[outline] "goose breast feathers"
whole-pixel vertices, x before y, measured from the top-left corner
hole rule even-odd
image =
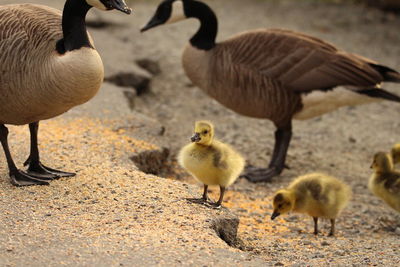
[[[0,6],[0,124],[25,124],[54,117],[65,112],[74,106],[84,103],[94,96],[100,87],[104,74],[103,65],[100,57],[95,49],[85,47],[78,50],[71,51],[61,55],[57,53],[56,44],[63,36],[61,25],[61,12],[55,9],[41,5],[28,4],[10,5]]]

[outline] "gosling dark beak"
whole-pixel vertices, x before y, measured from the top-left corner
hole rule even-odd
[[[124,0],[110,0],[110,6],[115,9],[120,11],[129,15],[132,11],[132,9],[128,7]]]
[[[281,215],[279,214],[281,213],[274,211],[271,217],[271,220],[273,220],[277,217]]]
[[[150,29],[158,26],[163,24],[164,22],[157,18],[158,17],[153,17],[141,30],[141,32],[144,32]]]
[[[195,133],[191,138],[191,142],[198,142],[202,139],[201,138],[199,133]]]

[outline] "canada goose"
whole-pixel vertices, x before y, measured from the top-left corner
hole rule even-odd
[[[277,191],[273,199],[273,204],[274,210],[271,219],[273,220],[280,215],[291,211],[301,213],[305,213],[313,217],[314,221],[314,234],[318,234],[318,217],[330,218],[331,224],[330,236],[333,236],[335,232],[335,220],[338,215],[346,205],[351,196],[351,191],[349,187],[342,182],[335,178],[321,173],[313,173],[298,177],[292,182],[288,188]]]
[[[240,114],[257,118],[265,118],[271,120],[276,126],[274,150],[268,168],[257,169],[249,168],[245,176],[251,181],[256,182],[266,181],[282,172],[292,134],[292,119],[305,120],[334,110],[342,106],[355,105],[377,101],[383,99],[400,102],[400,98],[380,88],[379,84],[384,81],[400,83],[400,74],[394,70],[363,57],[336,49],[333,45],[314,37],[284,29],[259,29],[241,33],[225,41],[216,43],[218,27],[217,17],[209,6],[199,1],[191,0],[164,0],[159,5],[153,18],[142,28],[142,32],[163,24],[173,23],[188,18],[199,19],[201,26],[184,50],[182,60],[184,70],[193,83],[226,107]],[[349,86],[344,88],[338,86]]]
[[[387,153],[379,152],[374,155],[374,159],[371,168],[375,170],[369,181],[369,188],[371,192],[383,200],[391,207],[400,213],[400,172],[394,171],[393,168],[393,163],[390,157]]]
[[[397,164],[400,163],[400,143],[393,146],[393,147],[391,151],[392,161],[393,159],[393,164]]]
[[[220,185],[220,197],[218,201],[215,205],[219,207],[222,203],[226,187],[234,183],[244,168],[244,160],[241,155],[228,145],[214,139],[214,127],[211,122],[205,121],[198,121],[195,125],[195,132],[191,140],[193,142],[185,146],[181,149],[178,155],[178,163],[184,168],[193,176],[204,184],[204,191],[202,199],[203,203],[207,201],[207,191],[209,185]]]
[[[63,14],[57,10],[46,6],[31,4],[0,5],[0,140],[4,150],[8,165],[11,183],[17,186],[36,185],[44,185],[54,178],[73,176],[74,174],[55,170],[40,164],[37,136],[38,132],[39,121],[55,117],[78,105],[85,103],[94,96],[102,84],[104,73],[103,64],[86,30],[85,17],[91,7],[95,7],[101,10],[108,10],[117,9],[130,15],[131,11],[123,0],[67,0],[65,4]],[[29,165],[27,172],[17,169],[10,152],[8,144],[8,130],[4,124],[22,125],[29,124],[31,139],[31,147],[30,156],[24,165]]]

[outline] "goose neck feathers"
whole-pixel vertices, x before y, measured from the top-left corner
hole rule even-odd
[[[57,43],[56,49],[58,53],[63,54],[69,51],[71,51],[85,47],[93,48],[90,42],[86,29],[86,25],[85,20],[87,12],[90,10],[91,6],[86,3],[86,1],[71,0],[67,0],[65,4],[62,19],[62,23],[63,39],[59,40]]]
[[[185,13],[188,18],[195,18],[199,20],[201,25],[199,29],[195,35],[190,39],[190,43],[195,47],[202,50],[209,50],[214,47],[218,31],[218,22],[217,18],[215,14],[209,6],[201,2],[197,1],[185,1],[184,4]]]

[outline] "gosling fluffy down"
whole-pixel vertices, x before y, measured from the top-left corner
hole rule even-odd
[[[277,191],[273,199],[273,204],[274,210],[271,219],[275,219],[279,215],[287,213],[291,211],[301,213],[306,213],[314,218],[314,234],[318,234],[318,218],[321,217],[331,219],[331,230],[329,235],[333,236],[335,232],[335,220],[339,214],[347,204],[351,196],[351,189],[345,184],[336,178],[320,173],[312,173],[297,178],[290,184],[288,188]]]
[[[392,160],[389,154],[383,152],[379,152],[374,155],[374,159],[371,168],[375,170],[369,181],[369,187],[370,191],[378,197],[385,201],[388,205],[400,213],[400,172],[394,170]]]
[[[233,184],[243,170],[245,163],[245,161],[241,155],[228,145],[214,139],[214,127],[212,123],[207,121],[198,121],[195,125],[195,132],[191,140],[193,142],[183,147],[179,153],[178,157],[178,161],[181,166],[188,171],[191,175],[204,184],[204,192],[202,201],[207,202],[207,190],[209,185],[219,185],[221,190],[220,197],[216,205],[220,206],[223,200],[225,189],[232,184]]]
[[[399,143],[395,145],[394,145],[391,151],[392,161],[393,159],[393,164],[395,165],[400,163],[400,143]]]

